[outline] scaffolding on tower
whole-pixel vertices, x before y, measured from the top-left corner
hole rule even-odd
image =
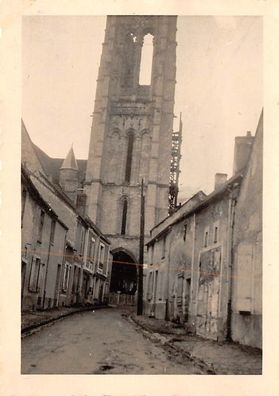
[[[177,132],[172,131],[172,138],[171,159],[170,170],[169,193],[169,215],[175,212],[179,206],[177,202],[179,189],[178,184],[179,180],[180,166],[181,153],[182,133],[182,123],[181,114],[180,112],[179,129]]]

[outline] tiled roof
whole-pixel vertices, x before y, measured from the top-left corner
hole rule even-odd
[[[34,149],[43,167],[48,176],[52,178],[53,182],[58,183],[59,181],[59,171],[62,166],[64,159],[60,158],[53,158],[49,157],[46,153],[33,143]],[[76,162],[78,169],[78,178],[80,183],[82,183],[85,179],[87,160],[76,160]]]

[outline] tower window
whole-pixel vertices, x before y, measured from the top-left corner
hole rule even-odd
[[[121,83],[122,87],[126,88],[130,88],[134,86],[136,73],[136,68],[135,68],[137,56],[137,49],[138,47],[136,43],[137,39],[136,35],[132,32],[128,32],[126,35],[125,39],[125,43],[123,55],[123,61],[122,72]]]
[[[131,176],[132,160],[132,156],[134,140],[134,135],[131,131],[128,135],[128,141],[127,154],[126,167],[125,176],[125,180],[128,184],[130,182]]]
[[[144,35],[144,39],[141,54],[140,72],[139,79],[139,84],[142,85],[150,85],[151,83],[152,68],[153,50],[153,36],[150,34]]]
[[[125,235],[126,231],[127,215],[128,203],[126,197],[123,202],[122,216],[121,231],[121,235]]]

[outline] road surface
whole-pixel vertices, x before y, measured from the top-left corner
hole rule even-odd
[[[186,359],[180,360],[165,350],[160,345],[155,344],[143,335],[141,329],[121,315],[121,311],[114,309],[102,309],[104,310],[90,311],[76,314],[55,322],[50,326],[42,327],[40,331],[22,339],[22,357],[21,370],[22,374],[201,374],[200,369],[193,366],[191,362]]]

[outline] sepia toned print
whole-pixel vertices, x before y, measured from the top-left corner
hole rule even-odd
[[[261,85],[261,17],[185,17],[149,15],[142,16],[76,17],[26,17],[23,23],[23,94],[21,180],[22,218],[21,300],[22,316],[22,337],[21,374],[262,374],[262,189],[263,111]],[[77,41],[68,42],[67,52],[56,44],[51,53],[42,55],[50,58],[50,76],[42,60],[35,61],[41,49],[50,48],[54,36],[64,44],[67,31],[85,38],[94,23],[99,27],[106,23],[104,36],[93,37],[99,64],[94,107],[88,97],[82,97],[79,84],[87,85],[70,52],[78,53]],[[35,83],[48,78],[58,79],[58,89],[43,93]],[[62,87],[68,80],[77,91],[77,112]],[[83,107],[92,109],[85,115],[88,119],[93,109],[91,130],[78,120]],[[61,80],[63,65],[62,51],[71,68]],[[89,154],[76,160],[75,146]],[[81,50],[82,62],[93,55]],[[62,129],[68,124],[76,126],[68,132]],[[67,78],[75,74],[78,84]],[[55,136],[48,128],[54,123]],[[213,187],[208,177],[216,179]],[[246,88],[235,85],[247,82]],[[103,41],[99,54],[96,47]],[[35,42],[29,42],[32,33]],[[247,55],[241,64],[243,52]],[[81,39],[80,45],[87,47]]]

